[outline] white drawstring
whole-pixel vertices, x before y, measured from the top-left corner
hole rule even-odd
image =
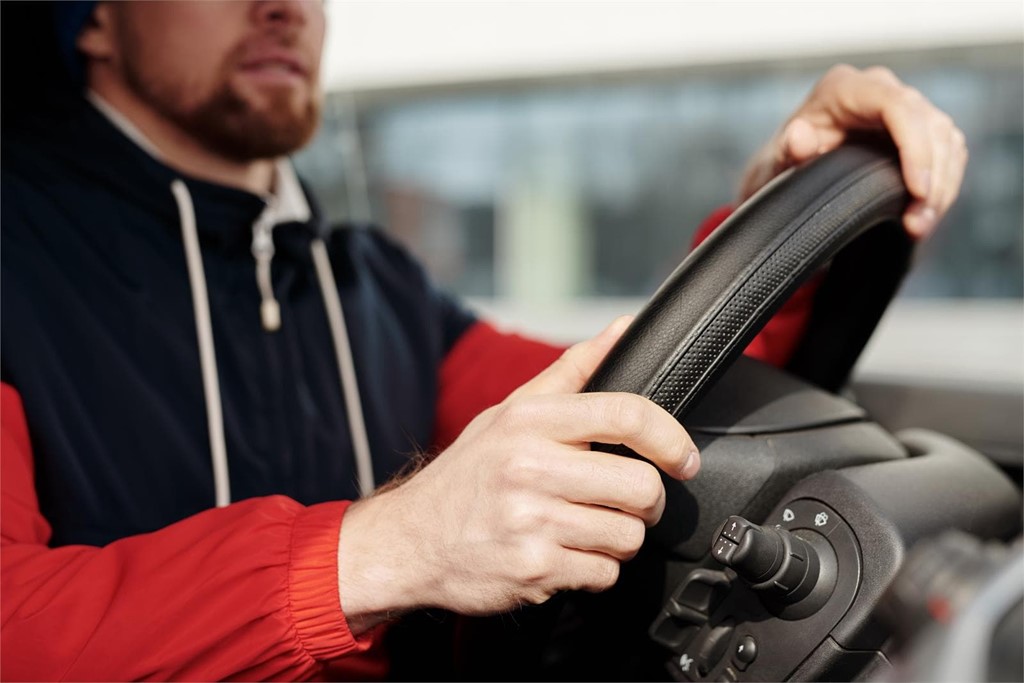
[[[349,424],[356,465],[358,482],[361,495],[367,496],[375,489],[375,482],[372,461],[362,408],[357,379],[341,302],[328,255],[323,240],[318,238],[311,243],[311,250],[327,314],[336,356]]]
[[[276,332],[280,327],[281,322],[279,305],[274,296],[271,273],[271,264],[275,251],[272,234],[272,208],[269,204],[257,219],[253,226],[253,237],[251,249],[257,265],[256,273],[257,277],[257,283],[261,296],[261,304],[260,309],[262,325],[267,332]]]
[[[215,489],[216,507],[225,507],[231,502],[230,487],[220,391],[205,275],[197,233],[194,209],[187,187],[180,179],[171,183],[171,189],[177,203],[191,288],[200,357]]]
[[[219,382],[205,274],[198,238],[194,208],[187,186],[179,179],[170,185],[178,207],[192,296],[204,389],[217,508],[227,506],[231,501],[229,475]],[[361,495],[369,495],[375,488],[372,460],[352,353],[338,290],[324,243],[320,238],[312,240],[311,250],[330,328],[349,425]],[[263,300],[261,308],[262,323],[268,331],[276,330],[280,323],[278,314],[276,326],[269,320],[265,310],[268,297],[276,305],[269,279],[269,259],[263,264],[253,249],[257,260],[257,278]],[[274,253],[271,242],[270,257]]]

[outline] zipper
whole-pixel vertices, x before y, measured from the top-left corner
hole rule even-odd
[[[272,232],[273,230],[271,205],[267,206],[253,225],[253,237],[251,250],[256,262],[256,278],[261,297],[260,314],[263,328],[268,332],[274,332],[278,330],[281,324],[280,307],[274,295],[271,276],[271,264],[275,251]]]

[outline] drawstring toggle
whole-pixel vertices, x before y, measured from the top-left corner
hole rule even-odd
[[[271,264],[275,251],[272,235],[272,225],[269,219],[269,209],[258,218],[253,227],[252,253],[256,261],[256,270],[257,282],[261,296],[260,314],[263,328],[268,332],[275,332],[281,327],[280,307],[274,295],[271,277]]]

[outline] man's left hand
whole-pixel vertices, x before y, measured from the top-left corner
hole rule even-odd
[[[874,67],[862,70],[846,65],[838,65],[829,70],[815,86],[806,100],[748,165],[741,183],[739,200],[743,201],[784,170],[838,147],[852,130],[886,130],[898,147],[904,180],[913,199],[904,216],[904,226],[911,236],[919,238],[929,235],[958,196],[968,157],[965,137],[949,116],[934,106],[917,90],[903,83],[886,67]]]

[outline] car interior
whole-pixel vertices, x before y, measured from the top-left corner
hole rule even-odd
[[[845,390],[852,367],[911,263],[912,246],[898,222],[907,200],[894,150],[882,140],[858,140],[776,179],[744,205],[664,282],[590,381],[587,391],[630,391],[650,398],[683,421],[702,451],[701,476],[685,484],[664,476],[668,504],[639,557],[625,565],[618,585],[605,595],[564,594],[544,606],[482,620],[464,620],[424,613],[396,630],[398,645],[428,651],[397,663],[396,676],[422,676],[432,658],[435,676],[471,679],[750,681],[791,680],[1017,680],[1021,678],[1022,545],[1020,473],[932,428],[887,429]],[[808,333],[783,371],[740,355],[743,348],[793,291],[813,276],[821,279]],[[448,660],[423,632],[443,632],[453,630],[457,649]],[[622,457],[639,457],[620,446],[600,446]]]
[[[853,368],[914,261],[914,247],[899,224],[908,199],[894,149],[883,139],[864,137],[782,175],[741,206],[708,240],[686,257],[657,290],[587,386],[588,391],[630,391],[650,398],[681,420],[703,455],[700,477],[684,483],[665,477],[667,508],[637,557],[624,565],[618,585],[604,594],[563,593],[543,605],[485,618],[467,618],[434,610],[418,612],[393,625],[388,637],[394,657],[391,676],[399,680],[653,680],[695,681],[1024,680],[1024,543],[1022,537],[1021,393],[853,380]],[[747,344],[797,289],[813,279],[819,287],[807,334],[786,368],[775,368],[742,355]],[[13,125],[39,102],[35,75],[4,59],[5,124]],[[27,42],[9,21],[2,34],[11,47]],[[614,444],[596,446],[620,457],[640,457]]]

